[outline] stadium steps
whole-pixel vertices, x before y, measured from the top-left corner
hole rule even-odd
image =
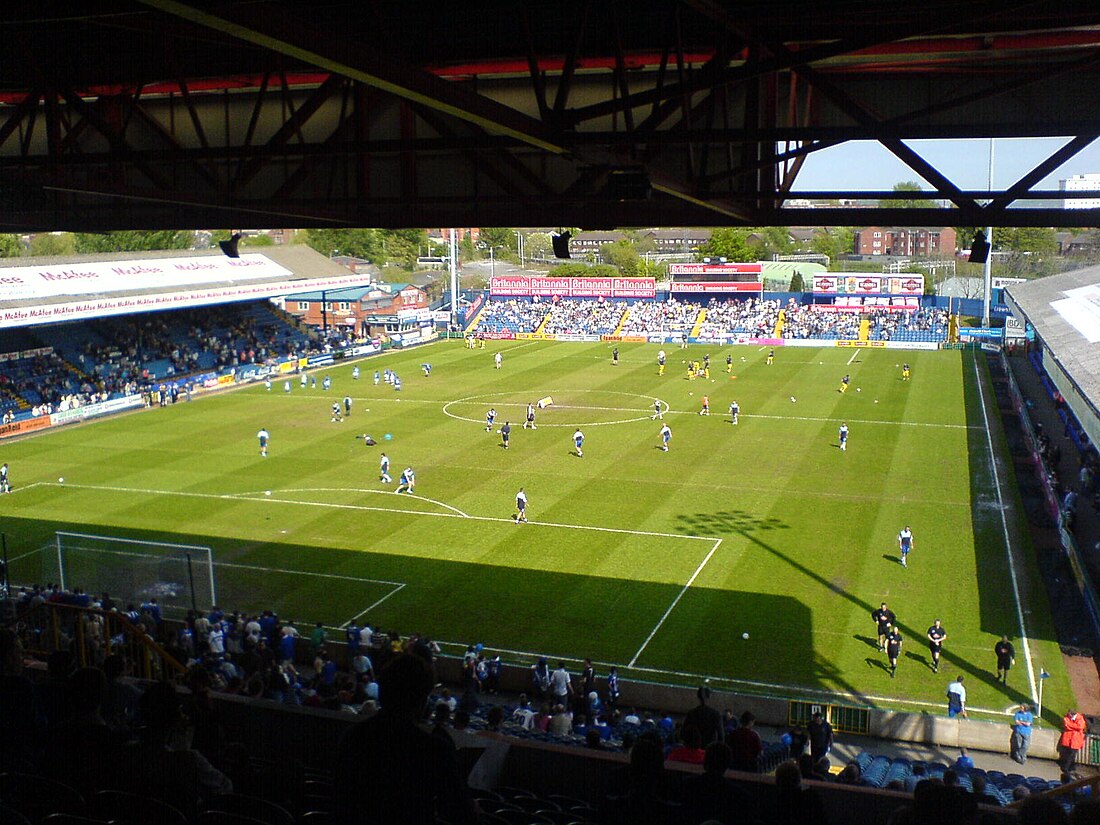
[[[542,334],[547,324],[550,320],[553,311],[548,311],[543,318],[541,322],[535,330],[534,329],[535,334]]]
[[[0,396],[15,405],[16,410],[21,412],[30,409],[31,405],[23,396],[13,390],[6,384],[0,384]]]
[[[485,301],[479,309],[472,319],[467,319],[465,329],[468,332],[476,330],[483,314],[490,305],[490,301]]]
[[[700,311],[695,321],[689,336],[698,337],[701,329],[706,319],[707,311],[704,307]]]
[[[619,320],[619,321],[612,334],[616,336],[621,335],[622,331],[626,324],[630,314],[630,308],[628,307],[624,312]]]
[[[783,332],[785,324],[785,320],[786,316],[785,309],[780,309],[777,318],[774,330],[774,337],[778,339],[783,337]]]

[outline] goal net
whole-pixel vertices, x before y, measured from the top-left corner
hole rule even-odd
[[[68,532],[56,532],[55,547],[59,583],[64,587],[80,587],[90,594],[109,593],[116,602],[132,602],[136,605],[154,598],[166,614],[185,613],[189,608],[207,612],[216,602],[215,577],[211,547],[177,544]]]

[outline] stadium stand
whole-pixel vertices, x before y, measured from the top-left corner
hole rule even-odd
[[[17,418],[41,415],[150,389],[159,381],[209,371],[226,370],[308,352],[313,345],[312,339],[282,316],[268,301],[107,318],[84,324],[67,324],[38,327],[33,331],[17,329],[0,332],[0,352],[16,355],[0,364],[0,415]]]
[[[479,319],[478,332],[495,332],[605,335],[617,331],[624,335],[695,335],[705,338],[733,335],[773,337],[781,311],[784,318],[782,336],[787,339],[852,340],[859,338],[861,321],[870,321],[868,340],[908,342],[943,342],[947,335],[947,311],[940,309],[922,308],[915,298],[880,299],[888,303],[867,303],[878,299],[846,299],[844,304],[801,304],[792,298],[785,301],[750,298],[735,300],[711,300],[704,305],[674,299],[659,302],[639,301],[632,304],[573,299],[527,303],[515,300],[490,302]],[[706,312],[703,321],[694,329],[702,310]]]
[[[16,596],[20,633],[0,628],[0,727],[10,744],[0,759],[0,791],[6,822],[64,824],[52,814],[110,821],[155,821],[172,825],[208,825],[256,821],[273,825],[318,825],[339,820],[340,788],[336,743],[351,722],[379,714],[388,664],[405,656],[432,663],[438,649],[427,639],[354,626],[342,639],[328,640],[316,629],[307,636],[269,611],[253,616],[218,610],[173,623],[158,615],[155,600],[137,607],[54,586],[25,588]],[[470,646],[458,698],[438,688],[427,703],[437,719],[432,734],[453,743],[455,758],[478,788],[470,792],[483,821],[536,825],[622,821],[613,814],[630,801],[624,761],[649,752],[657,761],[651,790],[667,809],[668,822],[694,822],[701,791],[692,778],[699,771],[668,758],[671,751],[691,741],[668,714],[635,714],[583,701],[563,730],[542,724],[547,708],[528,716],[525,705],[492,699],[491,654]],[[821,805],[846,814],[839,822],[881,822],[872,812],[896,809],[908,799],[921,805],[915,777],[930,779],[940,794],[952,766],[862,752],[835,778],[801,783],[822,796]],[[1003,807],[1020,795],[1048,795],[1067,810],[1091,793],[1037,777],[973,768],[956,772],[961,800]],[[183,693],[165,683],[130,680],[110,629],[113,615],[137,628],[167,656],[179,658]],[[735,796],[762,822],[775,821],[772,808],[782,788],[772,778],[719,770]],[[755,768],[759,774],[797,772],[788,738],[766,744]],[[496,742],[511,743],[505,766],[490,774],[479,773],[480,756]],[[46,677],[32,682],[24,673],[23,639],[47,658]],[[296,737],[300,756],[272,752],[270,736]],[[183,722],[190,732],[190,745],[163,746]],[[349,664],[334,664],[329,652],[354,653]],[[583,724],[582,713],[590,710],[608,724]],[[558,767],[551,772],[533,767],[546,760]],[[383,682],[382,695],[370,690],[377,677]],[[598,775],[587,785],[576,781],[580,775]],[[103,622],[107,633],[90,629]]]

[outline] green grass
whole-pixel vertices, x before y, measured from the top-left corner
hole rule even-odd
[[[619,665],[624,677],[690,683],[705,675],[718,687],[794,696],[839,692],[862,704],[941,712],[946,684],[965,673],[972,706],[1000,711],[1030,695],[995,490],[974,357],[970,353],[862,351],[842,349],[780,348],[771,367],[757,347],[733,347],[734,378],[724,372],[725,349],[711,347],[713,383],[685,380],[680,350],[669,347],[669,372],[657,377],[655,345],[620,345],[621,365],[612,367],[607,344],[503,342],[474,352],[453,341],[362,362],[364,378],[353,382],[350,363],[332,368],[333,390],[266,391],[260,386],[63,430],[4,446],[17,492],[0,500],[15,581],[56,577],[54,554],[42,549],[58,529],[208,545],[215,553],[220,604],[229,609],[277,608],[283,616],[338,627],[357,617],[387,629],[424,632],[453,644],[479,641],[518,662],[538,653]],[[1043,590],[1026,544],[1021,579],[1034,668],[1048,670],[1045,705],[1058,708],[1072,701]],[[884,599],[896,610],[906,642],[897,676],[890,680],[869,613]],[[417,496],[396,496],[377,480],[378,453],[390,453],[394,478],[410,463],[417,471]],[[1002,632],[1016,641],[1019,662],[1006,689],[992,680],[993,645]],[[938,616],[949,633],[940,674],[930,672],[924,632]],[[512,448],[504,451],[482,422],[490,404],[513,423]],[[669,453],[658,450],[658,423],[649,419],[654,397],[667,401],[673,438]],[[522,405],[548,394],[556,399],[534,432],[521,430]],[[916,535],[908,571],[898,565],[896,534],[907,523]],[[356,400],[350,420],[331,424],[328,405],[347,392]],[[404,377],[400,395],[369,376],[388,365]],[[529,525],[511,523],[518,487],[530,495]],[[263,426],[272,431],[270,458],[259,457],[254,434]],[[572,454],[571,434],[579,424],[587,435],[583,459]],[[844,419],[852,429],[847,453],[837,449],[837,428]],[[742,422],[734,428],[724,413],[733,397],[741,404]],[[711,395],[711,417],[696,415],[704,391]],[[913,381],[900,381],[900,361],[913,364]],[[836,390],[845,371],[854,379],[847,395]],[[380,441],[376,448],[354,438],[366,431]],[[491,366],[497,348],[505,353],[503,370]],[[1025,535],[1009,510],[1011,535]],[[1006,503],[1012,504],[1011,478],[1004,479]],[[427,379],[418,366],[426,360],[435,366]]]

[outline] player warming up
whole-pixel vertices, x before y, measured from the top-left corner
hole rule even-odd
[[[838,392],[842,393],[846,393],[847,390],[850,383],[850,375],[846,374],[842,379],[839,387],[838,388]]]
[[[502,366],[502,355],[499,351],[494,355],[495,369],[500,369]]]
[[[848,439],[848,435],[849,431],[846,423],[842,423],[839,429],[839,447],[841,451],[846,451],[846,447]]]
[[[415,479],[414,470],[410,467],[408,467],[402,472],[397,489],[394,491],[399,494],[403,492],[411,495],[414,493]]]
[[[584,443],[585,437],[582,431],[578,428],[573,435],[573,439],[575,446],[576,455],[579,457],[583,457],[583,450],[582,448]]]
[[[902,380],[905,381],[911,380],[910,379],[911,372],[909,363],[904,363],[902,366]]]
[[[729,413],[731,417],[731,423],[736,426],[739,422],[739,415],[740,409],[737,401],[732,401],[729,408]]]
[[[660,430],[661,450],[665,452],[669,452],[669,443],[672,435],[670,427],[665,423]]]
[[[536,410],[535,405],[528,403],[526,410],[526,418],[522,429],[527,429],[529,428],[533,430],[538,429],[535,422]]]
[[[907,568],[907,557],[913,545],[913,535],[910,528],[907,524],[899,533],[898,539],[900,554],[901,565]]]
[[[663,376],[665,371],[666,363],[666,353],[662,348],[658,353],[657,359],[658,365],[658,375]]]
[[[7,493],[11,492],[9,477],[9,468],[7,463],[4,463],[0,468],[0,492]],[[266,456],[266,442],[263,442],[261,454]]]
[[[517,512],[514,518],[516,523],[527,522],[526,511],[528,500],[523,487],[521,487],[516,495],[516,504]]]
[[[617,347],[613,349],[612,358],[612,365],[617,366],[619,363],[619,351]]]
[[[494,425],[496,414],[495,408],[490,408],[486,414],[486,432],[491,432]]]
[[[766,358],[766,365],[772,365],[774,360],[774,349],[770,349]]]
[[[889,609],[886,602],[882,602],[879,609],[871,612],[871,618],[876,624],[878,639],[878,647],[880,651],[885,649],[886,638],[890,629],[896,622],[896,616],[893,611]]]
[[[663,420],[663,410],[661,401],[658,399],[654,399],[654,413],[651,420],[656,420],[660,419]]]
[[[891,678],[895,678],[897,666],[897,661],[901,651],[902,645],[902,637],[896,626],[890,626],[886,638],[886,652],[889,664],[889,669]]]
[[[506,421],[499,431],[502,439],[502,446],[505,450],[509,448],[510,433],[511,431],[510,423]]]
[[[709,395],[703,395],[701,403],[701,408],[698,415],[710,416],[709,403]]]
[[[389,473],[390,461],[388,456],[383,452],[380,456],[380,481],[383,483],[392,483],[392,479]]]
[[[264,428],[262,428],[258,431],[257,436],[259,443],[259,449],[261,457],[267,457],[268,453],[269,432]],[[5,463],[3,470],[4,470],[3,483],[6,487],[7,479],[6,470],[7,466]]]

